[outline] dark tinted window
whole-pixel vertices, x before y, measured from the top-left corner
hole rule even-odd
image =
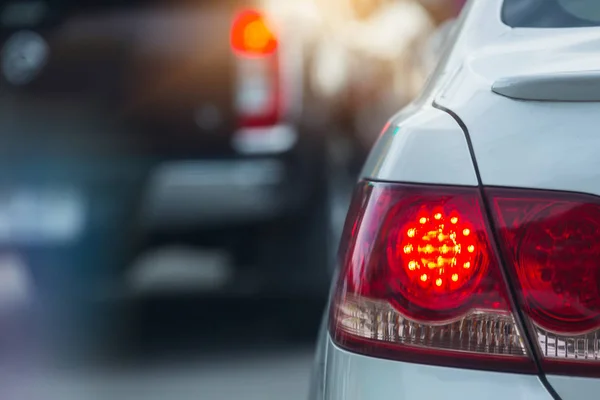
[[[512,27],[541,28],[559,28],[600,26],[600,0],[504,0],[502,12],[502,19],[504,23]]]

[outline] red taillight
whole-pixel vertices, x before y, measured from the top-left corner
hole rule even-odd
[[[600,366],[600,200],[591,196],[550,192],[497,189],[486,189],[491,202],[496,225],[499,229],[503,254],[517,283],[523,307],[541,358],[544,371],[551,372],[599,375]]]
[[[332,307],[331,332],[337,345],[365,354],[417,362],[508,370],[535,371],[502,273],[478,188],[436,187],[382,183],[364,183],[359,186],[348,219],[341,247],[342,269]],[[581,375],[600,376],[600,199],[593,196],[553,192],[490,188],[485,190],[507,273],[513,283],[524,325],[529,333],[544,372]]]
[[[277,39],[275,35],[266,20],[260,12],[249,10],[240,13],[234,21],[231,31],[231,45],[234,50],[245,54],[264,55],[273,53],[277,47]]]
[[[397,276],[402,288],[410,302],[421,307],[448,310],[461,307],[477,287],[489,264],[488,253],[485,242],[477,233],[482,231],[482,226],[478,231],[471,222],[478,219],[459,213],[460,205],[447,203],[442,206],[435,205],[435,200],[429,207],[425,201],[410,218],[410,212],[402,214],[390,229],[387,247],[388,264],[394,276]],[[404,207],[401,203],[396,207]]]
[[[355,196],[353,205],[354,215],[350,215],[341,248],[344,252],[341,273],[334,299],[331,318],[331,333],[338,345],[361,353],[409,361],[466,366],[467,367],[533,371],[534,367],[515,319],[505,283],[491,243],[478,188],[434,187],[381,183],[363,183]]]

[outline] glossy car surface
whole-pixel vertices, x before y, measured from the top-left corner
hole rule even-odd
[[[594,3],[588,2],[588,17],[569,8],[563,0],[521,2],[509,0],[469,1],[452,33],[451,43],[420,97],[393,117],[384,129],[363,170],[360,179],[376,187],[382,182],[400,187],[415,184],[442,190],[447,187],[478,188],[486,197],[496,190],[569,199],[583,199],[595,204],[600,193],[600,160],[597,156],[600,140],[597,130],[600,107],[593,89],[598,82],[595,71],[600,63],[598,55],[600,32]],[[595,398],[600,384],[595,366],[598,360],[593,352],[580,357],[581,369],[575,359],[571,368],[553,369],[547,366],[537,347],[538,338],[528,339],[536,362],[535,372],[519,373],[490,363],[483,367],[458,368],[438,365],[441,361],[416,362],[397,361],[409,357],[400,350],[380,356],[370,347],[348,349],[346,343],[335,343],[335,304],[338,292],[344,293],[344,280],[338,279],[332,290],[332,299],[321,328],[311,391],[311,399],[385,399],[449,398],[456,399],[557,399],[570,400]],[[591,249],[600,241],[597,229],[586,246]],[[563,249],[556,246],[550,254],[559,254]],[[356,215],[351,212],[348,217],[350,227]],[[493,206],[484,219],[496,212]],[[346,255],[342,251],[339,258],[342,264]]]

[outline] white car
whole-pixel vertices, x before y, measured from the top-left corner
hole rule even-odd
[[[390,119],[364,167],[349,212],[340,250],[339,265],[319,339],[311,393],[311,399],[482,399],[573,400],[598,399],[600,390],[600,4],[598,0],[470,0],[457,22],[451,43],[420,98]]]

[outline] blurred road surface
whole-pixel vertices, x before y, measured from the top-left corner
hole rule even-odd
[[[238,399],[256,400],[275,399],[306,399],[311,356],[311,348],[299,350],[284,350],[264,353],[248,352],[234,356],[222,356],[180,364],[176,363],[156,366],[138,370],[122,370],[118,368],[102,371],[81,369],[64,371],[39,369],[25,373],[3,373],[2,386],[0,393],[1,398],[7,400],[43,400],[130,399],[160,400],[165,399],[197,400]]]
[[[144,304],[138,328],[130,351],[115,355],[109,362],[81,362],[51,364],[15,358],[0,363],[0,399],[5,400],[89,400],[112,399],[116,400],[203,399],[209,400],[242,399],[255,400],[280,399],[293,400],[306,398],[313,351],[313,340],[321,307],[320,303],[305,306],[269,299],[258,300],[239,305],[234,301],[179,299],[173,301],[161,299]],[[302,329],[296,333],[286,328],[291,322],[284,316],[292,312],[300,318]]]

